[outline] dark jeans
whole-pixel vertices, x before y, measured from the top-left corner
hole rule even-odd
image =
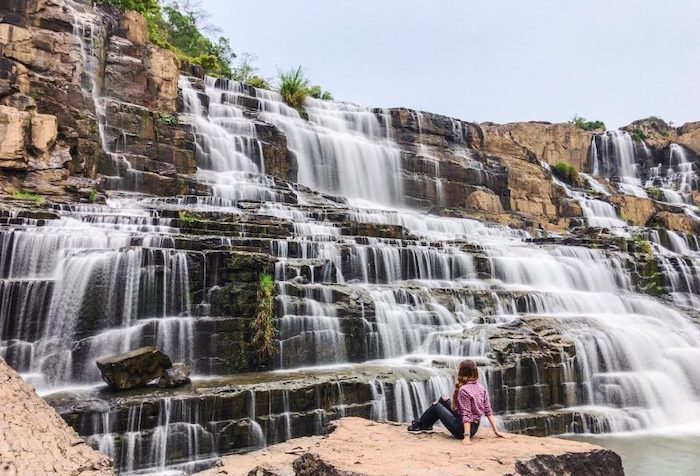
[[[464,439],[464,425],[462,422],[461,416],[452,410],[450,400],[441,399],[429,407],[416,421],[416,425],[423,429],[431,428],[439,420],[455,438]],[[471,423],[470,434],[470,438],[475,435],[479,427],[480,422]]]

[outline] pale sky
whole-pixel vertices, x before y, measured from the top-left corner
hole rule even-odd
[[[202,7],[211,13],[211,21],[229,37],[236,52],[254,53],[263,76],[275,78],[277,70],[302,64],[311,80],[332,92],[336,99],[374,107],[405,107],[438,113],[466,120],[504,122],[531,120],[568,121],[574,114],[605,121],[610,129],[653,114],[679,125],[688,121],[700,121],[700,0],[450,0],[201,0]]]

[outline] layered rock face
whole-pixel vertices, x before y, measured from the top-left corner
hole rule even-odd
[[[77,2],[14,2],[2,7],[4,72],[0,81],[3,191],[37,193],[46,198],[17,195],[3,200],[0,210],[0,347],[7,362],[28,378],[90,444],[111,456],[120,472],[202,469],[224,455],[323,431],[327,422],[345,416],[410,422],[437,396],[452,393],[454,367],[466,356],[477,360],[495,410],[506,429],[532,435],[620,431],[685,422],[692,414],[677,416],[676,403],[697,399],[698,370],[689,366],[700,346],[697,318],[700,290],[697,160],[692,124],[675,129],[651,119],[622,131],[593,134],[562,124],[478,124],[405,109],[373,110],[350,104],[308,100],[301,112],[286,106],[277,94],[228,81],[179,75],[174,56],[145,42],[144,22],[138,15],[94,8]],[[118,393],[104,388],[95,360],[150,345],[192,368],[192,382],[176,389],[154,385]],[[272,312],[263,305],[264,282],[274,283]],[[640,388],[674,397],[651,400]],[[272,351],[263,351],[260,336],[271,336]],[[673,381],[649,378],[651,374],[675,375]],[[187,383],[180,372],[169,380]],[[55,52],[65,61],[48,61]]]
[[[3,145],[0,151],[0,173],[3,179],[2,191],[7,194],[19,191],[31,192],[60,199],[96,199],[96,191],[116,186],[137,189],[146,188],[159,194],[179,194],[185,186],[178,174],[193,174],[195,169],[190,133],[162,118],[176,110],[178,62],[172,53],[148,44],[145,20],[134,12],[124,15],[118,12],[94,9],[80,2],[54,0],[25,2],[9,2],[0,7],[0,137]]]

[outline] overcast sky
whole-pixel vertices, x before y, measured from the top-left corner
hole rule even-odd
[[[263,76],[275,77],[277,70],[302,64],[311,79],[333,93],[336,99],[377,107],[401,106],[448,115],[466,120],[504,122],[530,120],[567,121],[575,114],[605,121],[609,128],[624,125],[635,119],[655,115],[678,124],[700,119],[700,0],[481,0],[201,0],[203,8],[212,14],[210,22],[220,27],[237,51],[254,53]]]

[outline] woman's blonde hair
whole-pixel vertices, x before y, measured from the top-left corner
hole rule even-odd
[[[456,410],[459,389],[465,384],[471,381],[477,381],[479,377],[479,371],[476,362],[472,360],[465,360],[460,363],[457,372],[455,386],[451,403],[452,408]]]

